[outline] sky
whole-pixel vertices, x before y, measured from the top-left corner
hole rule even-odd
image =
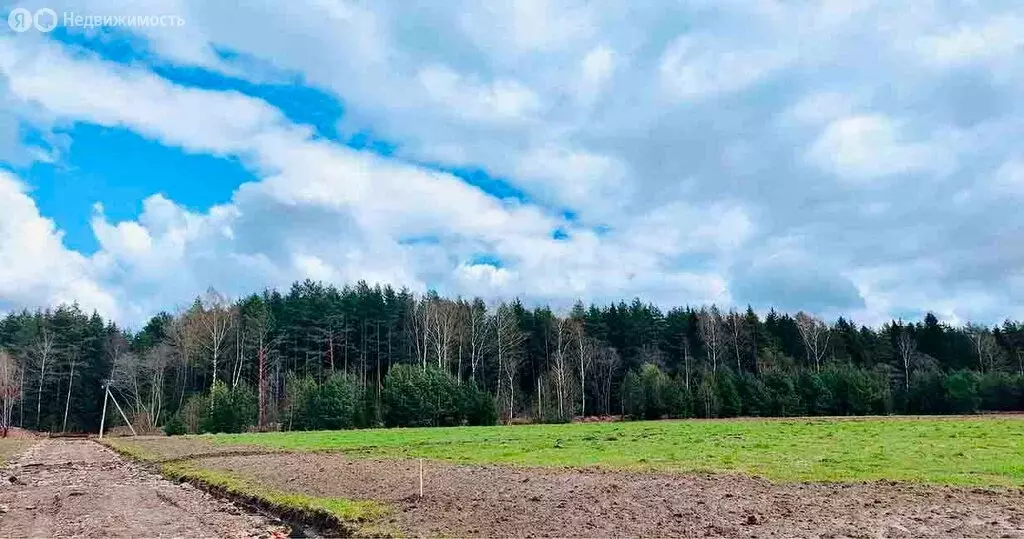
[[[232,3],[203,0],[47,0],[3,4],[0,34],[0,312],[73,302],[133,328],[159,310],[173,310],[210,287],[235,296],[308,278],[342,285],[360,280],[495,301],[511,298],[563,308],[578,300],[601,303],[637,297],[661,306],[702,305],[809,312],[874,325],[896,318],[913,319],[929,311],[952,323],[1024,318],[1024,13],[1020,1],[830,1],[708,0],[641,2],[623,0],[443,2],[328,0]],[[60,22],[50,31],[14,31],[15,14],[51,8]],[[139,15],[169,24],[134,25]],[[106,24],[75,25],[78,15]]]

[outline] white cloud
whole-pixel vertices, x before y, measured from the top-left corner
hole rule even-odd
[[[589,38],[597,32],[587,3],[579,1],[549,0],[498,0],[484,3],[466,2],[461,6],[460,26],[462,30],[483,46],[502,48],[511,47],[516,53],[548,52],[560,49],[571,43]]]
[[[662,54],[659,68],[662,85],[673,95],[685,99],[697,99],[740,91],[760,81],[790,61],[789,55],[770,46],[761,47],[722,42],[711,35],[685,34],[676,38]]]
[[[609,47],[603,44],[589,51],[583,59],[580,65],[580,78],[577,90],[577,99],[583,107],[588,108],[592,106],[606,86],[614,72],[616,61],[615,52]]]
[[[721,223],[699,223],[692,235],[670,247],[635,242],[628,233],[606,242],[534,207],[500,201],[448,174],[429,171],[310,137],[308,130],[288,123],[267,104],[247,96],[181,87],[139,70],[123,68],[91,58],[72,59],[53,45],[40,52],[47,61],[27,64],[19,60],[29,55],[2,41],[0,64],[20,99],[41,104],[59,118],[130,128],[169,145],[179,145],[197,152],[247,156],[252,166],[269,174],[260,181],[241,185],[230,203],[194,213],[157,194],[147,199],[139,219],[112,223],[97,206],[92,226],[101,248],[89,261],[65,251],[88,274],[95,274],[120,315],[130,319],[182,301],[212,284],[235,294],[306,277],[340,282],[366,279],[424,290],[428,277],[419,251],[432,252],[435,247],[403,245],[400,239],[416,235],[436,236],[449,254],[463,253],[431,271],[441,271],[439,285],[456,293],[489,291],[559,300],[568,290],[583,294],[606,294],[613,290],[643,290],[657,286],[655,277],[668,269],[659,257],[665,253],[719,248],[736,222],[734,213],[725,211]],[[540,161],[583,176],[604,175],[614,185],[624,174],[613,161],[581,152],[535,153]],[[689,284],[691,293],[708,284],[716,298],[723,293],[720,278],[675,271],[671,280]],[[501,269],[466,262],[471,253],[481,249],[491,251],[509,266]],[[86,76],[104,92],[82,92],[73,100],[66,76]],[[193,126],[185,124],[217,106],[237,114],[211,114]],[[569,240],[554,240],[550,233],[561,224],[573,234]],[[109,94],[134,106],[117,108],[106,101]],[[46,76],[45,65],[59,67],[64,76]],[[740,215],[741,229],[750,224]]]
[[[949,148],[929,142],[912,142],[904,139],[901,125],[886,116],[877,114],[866,114],[843,117],[829,123],[808,151],[807,157],[809,161],[841,178],[853,181],[871,180],[900,174],[917,173],[944,174],[953,166],[955,156],[951,155]]]
[[[999,290],[970,316],[1002,316],[1024,300],[1013,280],[1023,255],[995,231],[1020,228],[1023,217],[1013,210],[1021,129],[1019,40],[1012,31],[1024,15],[1018,5],[921,3],[913,8],[885,2],[796,3],[723,1],[674,4],[585,2],[422,3],[325,1],[248,5],[186,0],[168,0],[145,8],[185,15],[186,31],[132,28],[154,54],[126,68],[39,37],[0,38],[0,159],[14,168],[41,157],[62,163],[68,144],[57,139],[60,129],[74,121],[128,129],[158,142],[197,153],[239,158],[260,180],[241,186],[227,204],[193,212],[159,195],[148,198],[138,219],[112,223],[100,211],[92,222],[102,249],[80,269],[129,318],[178,302],[213,283],[247,291],[305,276],[381,279],[403,285],[557,301],[578,295],[597,300],[637,294],[664,304],[710,300],[744,302],[724,277],[732,266],[770,256],[772,240],[800,233],[822,274],[840,267],[866,271],[895,264],[909,274],[858,285],[872,320],[909,305],[965,316],[951,305],[975,297],[969,279]],[[344,109],[340,132],[369,131],[397,147],[395,159],[360,153],[314,136],[268,103],[242,94],[171,85],[146,68],[163,63],[201,67],[253,81],[301,82],[338,98]],[[509,181],[535,204],[501,202],[452,176],[413,166],[409,162],[476,167]],[[135,14],[136,4],[54,0],[53,8],[86,13]],[[475,267],[470,261],[479,252],[502,259],[503,268]],[[923,266],[939,284],[926,287],[912,271]],[[437,237],[436,243],[402,243],[409,237]],[[970,194],[968,204],[956,204],[956,192]],[[571,222],[560,215],[564,208],[580,216]],[[821,171],[845,181],[822,182]],[[557,226],[569,239],[551,239]]]
[[[833,121],[853,114],[860,101],[852,96],[834,91],[826,91],[805,96],[782,115],[783,120],[803,124],[816,125]]]
[[[29,305],[52,305],[77,302],[84,307],[97,310],[107,316],[118,316],[115,300],[94,280],[88,259],[64,247],[61,234],[52,221],[42,216],[20,179],[0,169],[0,235],[0,310]]]
[[[993,185],[998,193],[1024,196],[1024,159],[1016,158],[1006,162],[996,171]]]
[[[588,213],[604,216],[618,207],[623,198],[628,198],[630,187],[626,165],[613,157],[595,154],[579,149],[570,149],[551,144],[537,147],[521,156],[514,173],[528,189],[543,200],[567,207],[580,207],[587,208]]]
[[[432,65],[419,70],[418,80],[435,105],[447,108],[454,114],[468,121],[501,123],[511,121],[522,121],[537,113],[541,105],[539,99],[530,89],[515,81],[509,80],[499,80],[487,85],[468,79],[444,66]]]
[[[1005,59],[1019,55],[1024,47],[1024,17],[1011,15],[993,17],[983,22],[975,24],[963,24],[950,31],[938,33],[920,38],[916,44],[919,54],[932,64],[941,67],[958,66],[978,62],[989,62]]]

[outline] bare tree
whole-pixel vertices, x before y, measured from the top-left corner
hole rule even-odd
[[[982,373],[992,370],[995,366],[997,356],[999,352],[999,348],[995,338],[987,327],[976,324],[968,324],[965,329],[970,338],[979,362],[979,368]]]
[[[707,351],[708,357],[712,364],[712,372],[716,373],[719,358],[723,344],[722,318],[717,306],[713,305],[709,308],[705,307],[700,310],[698,314],[698,327],[701,339]]]
[[[439,369],[450,370],[450,353],[457,340],[457,332],[460,310],[455,302],[433,296],[424,300],[431,304],[429,312],[432,316],[426,319],[427,324],[426,331]]]
[[[163,397],[165,374],[175,353],[168,343],[159,343],[140,356],[126,350],[116,356],[112,369],[110,389],[129,405],[135,418],[133,422],[152,428],[159,424],[163,408]]]
[[[571,374],[570,357],[574,348],[573,340],[575,335],[571,327],[571,321],[567,318],[555,318],[553,322],[555,331],[555,338],[556,346],[550,373],[556,401],[557,416],[560,421],[572,417],[572,400],[569,387]]]
[[[201,304],[202,309],[199,320],[203,333],[202,346],[211,354],[213,374],[211,387],[216,384],[218,373],[218,360],[224,348],[224,344],[234,324],[235,313],[225,297],[211,287],[202,299]],[[214,401],[211,397],[211,408]]]
[[[827,353],[830,336],[830,329],[825,322],[800,310],[795,317],[795,322],[804,344],[808,362],[813,361],[817,372],[820,372],[821,363]]]
[[[42,389],[44,384],[47,366],[51,359],[55,351],[56,341],[53,333],[49,329],[49,325],[45,316],[41,316],[35,337],[30,346],[30,357],[34,360],[34,364],[38,367],[39,377],[37,388],[37,409],[35,425],[38,429],[41,413]]]
[[[511,306],[502,302],[495,311],[494,319],[495,335],[495,347],[497,358],[499,374],[499,395],[501,391],[501,382],[505,382],[508,399],[508,412],[507,421],[511,423],[515,410],[515,389],[522,360],[522,353],[521,346],[526,337],[519,327],[518,322]]]
[[[736,364],[736,368],[737,374],[742,373],[741,357],[743,356],[746,349],[750,346],[751,336],[750,331],[746,323],[745,316],[731,309],[725,317],[726,338],[733,351]]]
[[[917,344],[913,337],[905,328],[901,326],[897,344],[897,348],[904,367],[905,381],[905,388],[909,390],[910,374],[909,374],[911,363],[917,350]]]
[[[690,388],[690,377],[691,372],[690,363],[690,341],[684,332],[681,341],[682,341],[682,345],[684,364],[684,383],[688,391]]]
[[[482,300],[478,299],[474,299],[468,306],[469,311],[468,316],[468,336],[470,348],[470,375],[472,380],[476,383],[477,371],[482,362],[486,347],[488,337],[490,320],[487,315],[486,307]]]
[[[426,369],[427,361],[429,350],[428,344],[430,336],[430,329],[433,317],[433,305],[429,298],[424,298],[414,304],[412,315],[413,319],[410,328],[412,334],[411,338],[415,351],[415,355],[419,361],[423,369]]]
[[[257,359],[258,424],[259,429],[265,429],[268,421],[268,415],[267,410],[269,398],[269,362],[271,353],[274,349],[271,337],[275,323],[274,318],[264,302],[257,302],[255,307],[246,311],[243,323],[247,328],[246,332],[249,337]],[[332,374],[334,369],[333,350],[330,354]],[[240,378],[240,372],[236,375]],[[333,340],[330,345],[333,347]]]
[[[591,372],[593,365],[595,352],[597,347],[593,340],[585,335],[585,325],[583,320],[574,320],[572,328],[575,334],[576,349],[576,357],[577,373],[579,377],[581,404],[581,416],[586,416],[586,393],[587,375]]]
[[[182,406],[188,383],[189,370],[194,360],[194,356],[200,341],[198,318],[198,311],[179,311],[176,316],[171,318],[165,329],[167,343],[172,349],[177,357],[179,385],[178,402],[179,410]]]
[[[594,358],[594,366],[593,371],[595,384],[598,388],[602,413],[611,414],[611,406],[612,384],[621,362],[619,355],[614,348],[606,346],[598,346]]]
[[[21,396],[21,388],[20,381],[22,369],[14,357],[0,348],[0,431],[2,431],[2,437],[6,438],[12,425],[12,415],[14,404]]]

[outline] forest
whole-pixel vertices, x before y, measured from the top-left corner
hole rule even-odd
[[[158,314],[133,332],[73,305],[10,313],[0,321],[0,425],[52,432],[98,431],[107,386],[137,430],[170,432],[327,429],[381,426],[484,424],[523,422],[565,422],[584,416],[624,415],[633,418],[960,413],[1024,410],[1024,323],[1009,320],[998,326],[945,324],[929,313],[920,321],[895,320],[880,327],[859,326],[843,317],[830,323],[808,314],[723,310],[715,306],[682,306],[665,311],[639,300],[607,305],[577,305],[565,313],[515,300],[488,304],[481,299],[448,298],[362,282],[341,287],[308,281],[294,283],[285,294],[273,289],[232,300],[211,289],[184,308]],[[110,408],[106,424],[119,424],[118,414]]]

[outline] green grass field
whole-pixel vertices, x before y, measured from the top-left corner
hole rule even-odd
[[[254,446],[295,451],[341,451],[351,456],[381,458],[421,457],[462,463],[543,466],[591,466],[685,472],[723,472],[753,474],[780,481],[855,481],[888,480],[960,485],[1024,487],[1024,418],[893,418],[635,422],[448,428],[393,429],[245,434],[195,437],[218,444]]]

